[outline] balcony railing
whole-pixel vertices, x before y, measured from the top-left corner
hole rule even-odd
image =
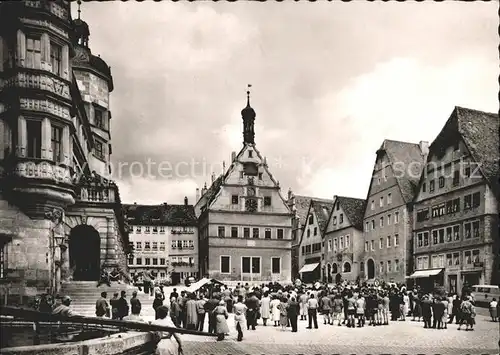
[[[79,193],[80,191],[78,198],[80,201],[91,202],[115,203],[115,192],[114,188],[104,187],[81,187]]]

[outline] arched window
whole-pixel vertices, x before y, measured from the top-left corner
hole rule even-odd
[[[348,273],[351,272],[351,264],[349,262],[345,262],[343,266],[343,271],[344,273]]]
[[[335,263],[333,264],[332,265],[332,272],[330,273],[334,274],[337,274],[338,272],[338,268],[336,263]]]
[[[360,262],[360,272],[364,272],[365,271],[364,268],[364,262]]]

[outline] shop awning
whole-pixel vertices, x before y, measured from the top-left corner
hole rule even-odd
[[[302,267],[299,272],[300,273],[307,272],[311,272],[315,270],[319,265],[319,263],[315,263],[311,264],[307,264]]]
[[[224,285],[223,283],[217,280],[213,279],[204,278],[190,285],[186,290],[188,292],[195,292],[204,286],[212,284],[215,284]]]
[[[432,276],[435,276],[441,273],[443,269],[439,268],[441,269],[436,269],[420,270],[416,271],[411,275],[407,278],[424,278]]]

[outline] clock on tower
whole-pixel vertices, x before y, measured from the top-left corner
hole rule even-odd
[[[253,212],[257,211],[257,203],[256,199],[252,198],[247,198],[245,202],[245,206],[247,211],[249,212]]]

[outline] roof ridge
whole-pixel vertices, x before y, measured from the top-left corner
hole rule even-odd
[[[485,114],[491,116],[493,117],[491,118],[496,118],[498,117],[498,113],[483,111],[475,109],[465,107],[461,106],[455,106],[455,108],[457,111],[458,112],[462,110],[466,111],[470,111]]]

